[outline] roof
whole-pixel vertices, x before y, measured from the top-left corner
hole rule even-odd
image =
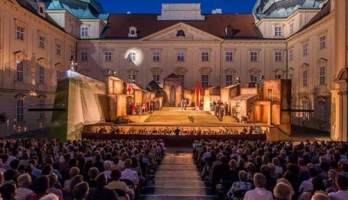
[[[331,8],[331,1],[328,1],[316,15],[303,27],[300,31],[314,24],[322,19],[329,14],[330,14]]]
[[[254,18],[252,14],[215,14],[205,15],[205,20],[186,21],[174,20],[158,20],[157,18],[158,14],[111,14],[108,19],[108,24],[102,34],[102,38],[111,39],[135,39],[133,38],[128,38],[129,27],[133,26],[137,28],[138,32],[138,37],[137,39],[145,37],[179,23],[184,23],[206,32],[218,37],[227,39],[230,38],[262,38],[262,36],[255,24]],[[226,37],[225,30],[227,26],[231,29],[232,34]]]

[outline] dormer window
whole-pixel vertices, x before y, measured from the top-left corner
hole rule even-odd
[[[185,37],[186,35],[184,31],[182,30],[178,30],[176,36],[177,37]]]
[[[274,33],[275,37],[282,37],[282,26],[280,25],[275,25],[274,29]]]
[[[45,4],[43,2],[39,2],[38,5],[38,11],[37,9],[38,14],[44,17],[45,17]]]
[[[134,38],[137,37],[137,28],[133,26],[128,28],[130,29],[129,30],[128,37]]]
[[[89,27],[85,25],[81,27],[81,38],[85,38],[89,37]]]

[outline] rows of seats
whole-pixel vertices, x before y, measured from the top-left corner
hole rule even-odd
[[[305,142],[297,144],[289,142],[247,141],[243,140],[200,140],[193,143],[193,155],[202,177],[214,190],[222,199],[237,200],[270,200],[274,199],[283,200],[348,200],[348,143],[342,142]]]
[[[55,140],[21,139],[16,140],[0,140],[0,192],[2,200],[81,200],[85,199],[90,200],[133,200],[137,198],[144,184],[152,179],[156,170],[164,155],[165,148],[164,143],[160,140],[84,140],[65,142],[60,142]]]

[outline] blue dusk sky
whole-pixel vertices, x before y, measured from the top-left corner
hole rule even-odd
[[[211,13],[211,10],[218,8],[222,9],[223,13],[251,13],[254,4],[257,0],[100,0],[105,10],[110,13],[124,13],[128,12],[135,13],[160,13],[161,5],[163,3],[201,3],[203,13]]]

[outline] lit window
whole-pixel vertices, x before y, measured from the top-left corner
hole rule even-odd
[[[178,52],[177,57],[177,61],[180,62],[184,62],[185,60],[184,52]]]
[[[281,62],[282,60],[282,52],[280,51],[276,51],[275,54],[275,62]]]
[[[39,48],[40,48],[44,49],[45,47],[45,40],[46,40],[44,36],[39,36]]]
[[[325,49],[326,47],[326,36],[321,36],[320,39],[320,49]]]
[[[111,62],[112,60],[112,52],[108,51],[104,52],[104,61],[107,62]]]
[[[129,74],[128,76],[128,80],[131,81],[135,81],[136,79],[136,74]]]
[[[325,85],[326,83],[326,68],[327,67],[323,66],[321,68],[320,66],[319,73],[319,84],[321,85]]]
[[[225,61],[228,62],[233,62],[233,53],[229,51],[227,52],[225,52]]]
[[[157,52],[157,51],[153,53],[153,62],[160,62],[160,52]]]
[[[83,62],[87,62],[88,60],[88,56],[87,52],[83,51],[82,53],[81,51],[81,61]]]
[[[16,105],[16,118],[17,122],[23,122],[24,120],[24,97],[22,96],[18,97],[17,96]]]
[[[81,36],[82,38],[89,37],[89,28],[86,26],[82,26],[81,29]]]
[[[160,75],[158,74],[153,74],[153,81],[159,82],[160,80]]]
[[[129,62],[133,62],[133,64],[136,60],[136,53],[134,52],[130,52],[127,57],[127,58]]]
[[[208,87],[209,85],[209,75],[201,75],[201,83],[202,87]]]
[[[255,51],[251,51],[250,54],[250,62],[258,62],[258,53]]]
[[[19,40],[24,40],[24,29],[25,31],[24,27],[20,26],[17,25],[16,28],[16,39]]]
[[[307,87],[308,85],[308,72],[309,71],[305,70],[303,72],[303,87]]]
[[[202,52],[201,57],[202,62],[208,62],[209,60],[209,53],[207,52]]]
[[[227,86],[234,84],[233,83],[233,75],[226,75],[225,80],[226,87]]]
[[[39,66],[39,84],[45,84],[45,68],[43,66]]]
[[[308,55],[308,43],[304,44],[303,45],[303,57],[309,56]]]
[[[24,66],[23,61],[17,61],[16,66],[16,77],[17,81],[22,82],[24,81]]]
[[[56,54],[57,56],[61,56],[62,52],[62,49],[60,44],[56,44]]]
[[[282,29],[281,25],[276,25],[274,29],[275,33],[274,31],[275,37],[281,37],[282,35]]]

